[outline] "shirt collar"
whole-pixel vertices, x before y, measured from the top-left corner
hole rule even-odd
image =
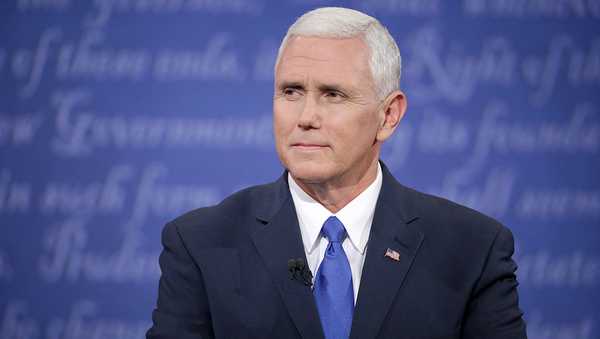
[[[330,216],[335,215],[344,224],[349,238],[353,246],[362,254],[364,254],[369,235],[374,213],[375,207],[382,183],[382,170],[378,162],[376,179],[368,187],[355,198],[335,214],[332,213],[302,190],[288,172],[288,181],[290,190],[297,214],[304,247],[309,254],[316,248],[322,225]]]

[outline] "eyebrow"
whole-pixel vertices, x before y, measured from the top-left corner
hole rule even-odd
[[[346,93],[353,92],[351,88],[347,88],[341,85],[333,83],[334,84],[319,84],[317,87],[320,92],[328,92],[332,91]],[[278,86],[279,89],[291,88],[298,89],[302,89],[306,87],[302,82],[298,81],[282,81]]]
[[[282,81],[278,86],[279,89],[291,88],[300,89],[304,88],[304,84],[298,81]]]
[[[347,89],[344,87],[337,84],[329,84],[331,85],[326,84],[322,84],[317,87],[321,92],[341,92],[345,93],[350,91],[351,90]]]

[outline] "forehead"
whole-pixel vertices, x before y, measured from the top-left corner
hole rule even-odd
[[[327,80],[329,78],[334,78],[358,83],[371,80],[371,74],[369,66],[369,49],[363,40],[359,37],[342,39],[313,37],[293,36],[288,40],[276,70],[276,80],[284,78],[297,77],[304,78],[308,76],[315,79]]]

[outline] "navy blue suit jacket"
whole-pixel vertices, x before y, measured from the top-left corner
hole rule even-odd
[[[351,338],[420,338],[509,339],[526,338],[525,327],[518,304],[516,266],[512,259],[514,243],[511,232],[496,221],[477,212],[445,200],[418,192],[400,185],[383,165],[383,183],[376,207],[352,323]],[[289,277],[288,259],[305,257],[295,210],[285,174],[277,181],[270,184],[248,188],[229,197],[216,206],[197,209],[180,217],[165,226],[162,238],[164,249],[160,257],[161,275],[157,306],[153,313],[153,325],[146,338],[324,338],[311,288]],[[388,247],[400,254],[399,262],[384,256]]]

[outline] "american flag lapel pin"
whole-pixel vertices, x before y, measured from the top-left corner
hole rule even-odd
[[[389,258],[392,260],[396,261],[400,261],[400,253],[396,251],[389,248],[387,248],[387,249],[384,256]]]

